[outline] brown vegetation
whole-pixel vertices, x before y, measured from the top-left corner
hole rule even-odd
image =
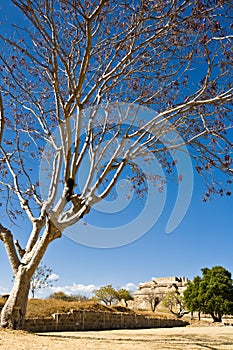
[[[54,313],[59,312],[69,312],[71,308],[72,309],[81,310],[93,310],[98,311],[111,312],[112,308],[102,305],[102,304],[90,301],[85,302],[71,301],[72,302],[67,301],[52,299],[47,299],[43,300],[39,299],[30,299],[28,303],[26,318],[31,318],[40,316],[41,317],[46,317],[50,316]]]
[[[93,301],[69,301],[58,299],[48,298],[50,299],[29,299],[27,309],[26,318],[43,317],[48,317],[57,312],[68,312],[72,309],[79,310],[91,310],[109,312],[120,312],[131,313],[144,314],[148,315],[152,317],[167,318],[175,318],[165,310],[165,309],[161,307],[156,310],[156,313],[152,312],[149,310],[133,310],[128,308],[124,306],[117,305],[107,306],[97,302]],[[5,305],[6,300],[0,297],[0,310]]]

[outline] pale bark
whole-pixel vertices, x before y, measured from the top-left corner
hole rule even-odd
[[[56,228],[52,222],[48,220],[43,234],[37,241],[31,250],[23,255],[21,262],[18,259],[14,245],[11,233],[0,225],[1,229],[0,237],[4,243],[9,256],[14,256],[11,258],[14,268],[15,278],[13,288],[9,297],[1,312],[1,326],[16,329],[22,329],[24,325],[27,304],[30,287],[30,281],[35,271],[42,259],[46,251],[49,244],[55,239],[61,237],[61,232]],[[22,249],[20,246],[20,250],[22,253]],[[13,244],[14,250],[12,247]]]
[[[1,326],[15,329],[19,329],[23,327],[25,318],[27,304],[30,287],[30,276],[27,272],[26,267],[21,264],[16,275],[14,285],[10,295],[3,308],[1,314]]]
[[[15,240],[14,243],[16,247],[21,258],[24,256],[25,252],[25,250],[21,248],[21,247],[18,240]]]
[[[0,239],[4,244],[9,260],[14,273],[15,276],[17,273],[20,262],[16,251],[13,239],[13,236],[9,230],[0,224]]]

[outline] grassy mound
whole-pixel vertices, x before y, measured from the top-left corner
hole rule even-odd
[[[82,302],[74,301],[70,302],[70,301],[57,300],[52,298],[50,299],[44,299],[46,300],[38,299],[29,299],[28,303],[26,316],[27,318],[42,317],[46,317],[50,316],[54,313],[58,312],[60,313],[64,312],[68,312],[72,309],[79,310],[88,310],[99,311],[110,312],[114,311],[109,307],[102,305],[102,304],[90,301]]]
[[[99,311],[106,312],[115,312],[134,313],[134,311],[122,306],[106,306],[97,302],[91,301],[85,301],[81,302],[75,301],[66,301],[49,298],[44,300],[40,299],[29,299],[27,309],[26,318],[44,317],[48,317],[57,312],[61,313],[70,311],[70,309],[81,310]]]
[[[100,303],[93,301],[69,301],[57,299],[50,298],[48,299],[29,299],[28,302],[27,309],[26,318],[49,317],[54,313],[65,313],[70,311],[70,309],[79,310],[87,310],[94,311],[111,312],[134,313],[146,315],[153,317],[166,318],[175,318],[170,314],[164,311],[166,310],[157,311],[156,314],[147,310],[133,310],[123,306],[116,305],[110,306],[106,306]],[[6,301],[4,298],[0,298],[0,311]]]

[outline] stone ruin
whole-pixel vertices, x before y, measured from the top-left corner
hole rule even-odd
[[[152,281],[145,282],[139,284],[138,289],[134,294],[134,301],[130,302],[129,306],[138,309],[151,309],[150,301],[149,301],[151,297],[158,297],[161,301],[169,291],[178,291],[181,295],[186,288],[188,280],[186,277],[177,277],[173,276],[175,277],[170,277],[152,278]]]

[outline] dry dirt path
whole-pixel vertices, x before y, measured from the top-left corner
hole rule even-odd
[[[155,350],[161,350],[165,349],[178,350],[205,350],[209,349],[214,350],[226,350],[233,349],[233,327],[181,327],[179,328],[155,329],[127,330],[99,331],[91,332],[59,332],[34,334],[30,334],[23,332],[17,332],[2,330],[0,332],[0,349],[3,350],[95,350]]]

